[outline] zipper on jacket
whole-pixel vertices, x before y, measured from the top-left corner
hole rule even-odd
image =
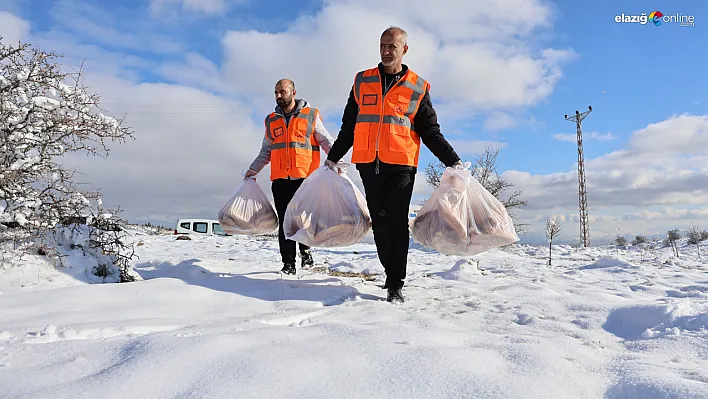
[[[285,136],[285,143],[286,149],[285,147],[286,163],[286,174],[288,179],[291,179],[290,172],[290,159],[289,154],[290,144],[290,140],[289,121],[291,117],[292,119],[292,115],[288,119],[283,113],[283,117],[286,128],[285,131],[286,138]]]
[[[375,169],[375,174],[379,175],[379,143],[380,133],[383,121],[383,101],[385,97],[384,95],[381,102],[380,103],[380,112],[379,110],[380,120],[378,124],[378,125],[376,141],[375,150],[375,162],[376,160]],[[382,82],[382,88],[383,86],[383,81],[381,78]]]
[[[376,148],[375,153],[376,159],[375,170],[375,174],[379,174],[379,162],[380,164],[379,155],[379,143],[380,133],[383,123],[384,114],[383,113],[383,107],[384,101],[386,97],[394,87],[398,85],[403,79],[403,77],[401,77],[382,95],[382,100],[380,103],[380,110],[379,114],[380,116],[380,120],[378,126],[376,141]],[[380,80],[382,93],[385,85],[384,76],[378,71],[377,71]],[[395,74],[394,77],[395,80]]]

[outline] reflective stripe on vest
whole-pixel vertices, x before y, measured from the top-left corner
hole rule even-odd
[[[286,178],[306,178],[319,166],[320,158],[320,149],[313,134],[319,113],[317,109],[307,107],[291,117],[287,126],[284,116],[272,112],[265,120],[266,136],[271,143],[271,180]]]
[[[377,67],[358,73],[355,78],[353,88],[355,98],[359,106],[359,110],[356,121],[352,159],[352,163],[366,163],[373,162],[378,154],[380,160],[387,163],[412,166],[417,166],[420,149],[420,139],[415,130],[413,122],[422,98],[429,89],[429,84],[423,79],[409,69],[403,77],[382,97],[381,78]]]

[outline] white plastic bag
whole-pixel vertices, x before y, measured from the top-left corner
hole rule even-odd
[[[266,234],[278,229],[278,220],[277,215],[273,206],[263,191],[253,178],[247,178],[243,182],[236,190],[228,202],[222,208],[219,212],[218,217],[219,222],[223,229],[227,234],[238,235],[236,234],[253,235]]]
[[[342,174],[332,170],[326,166],[322,166],[306,178],[290,202],[284,217],[284,233],[287,238],[312,247],[339,247],[352,245],[358,242],[367,234],[371,227],[371,221],[364,195],[358,189],[346,174],[346,168],[341,166]]]
[[[444,171],[439,185],[422,207],[413,223],[412,235],[415,242],[446,255],[470,256],[519,241],[513,222],[503,204],[479,183],[472,175],[467,162],[465,171],[448,168]]]

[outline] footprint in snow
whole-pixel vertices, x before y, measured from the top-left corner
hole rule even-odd
[[[201,333],[199,332],[185,332],[183,333],[178,333],[174,335],[177,337],[188,337],[197,336],[201,336]]]
[[[576,319],[572,321],[572,323],[583,329],[588,329],[590,328],[590,324],[589,321],[581,319]]]
[[[9,367],[10,365],[9,361],[8,361],[12,355],[11,354],[11,353],[5,351],[6,349],[5,347],[1,346],[0,346],[0,368],[3,367]]]
[[[265,320],[260,320],[261,323],[270,325],[279,326],[286,326],[295,327],[304,326],[312,324],[310,318],[317,316],[323,313],[323,311],[317,311],[304,314],[299,314],[287,316],[281,316],[272,318]]]
[[[517,315],[517,319],[515,322],[520,325],[526,325],[530,323],[534,320],[534,317],[530,315],[526,314],[519,314]]]

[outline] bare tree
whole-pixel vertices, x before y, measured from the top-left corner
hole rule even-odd
[[[560,222],[556,218],[552,219],[549,216],[546,223],[546,236],[548,240],[549,246],[549,252],[548,265],[551,266],[552,264],[552,243],[554,239],[558,236],[561,230],[562,226]]]
[[[675,230],[670,230],[667,234],[667,239],[668,243],[671,247],[675,256],[679,258],[679,253],[677,245],[677,242],[681,237],[678,229],[673,229]]]
[[[514,185],[501,178],[498,172],[497,159],[499,153],[499,149],[488,145],[482,153],[478,155],[472,166],[472,174],[475,178],[482,186],[503,203],[507,210],[511,210],[525,206],[529,203],[521,198],[522,192],[518,190],[508,192]],[[446,167],[441,162],[437,161],[428,164],[425,171],[427,183],[436,189],[439,185]],[[514,223],[517,234],[522,235],[526,232],[528,225],[519,223],[515,214],[509,212]]]
[[[691,227],[687,232],[688,244],[696,246],[698,255],[700,258],[700,243],[706,239],[702,233],[705,232],[698,229],[700,228],[693,223]]]
[[[119,120],[104,115],[98,107],[99,95],[89,93],[83,82],[83,71],[64,72],[57,60],[60,56],[52,52],[46,52],[25,43],[15,46],[3,43],[0,36],[0,220],[6,229],[0,230],[0,240],[26,240],[42,238],[64,220],[83,220],[99,210],[101,193],[81,190],[74,178],[75,172],[62,165],[61,158],[67,154],[78,152],[104,157],[108,155],[107,141],[123,142],[132,137],[132,132]],[[101,214],[115,215],[115,212],[101,210]]]

